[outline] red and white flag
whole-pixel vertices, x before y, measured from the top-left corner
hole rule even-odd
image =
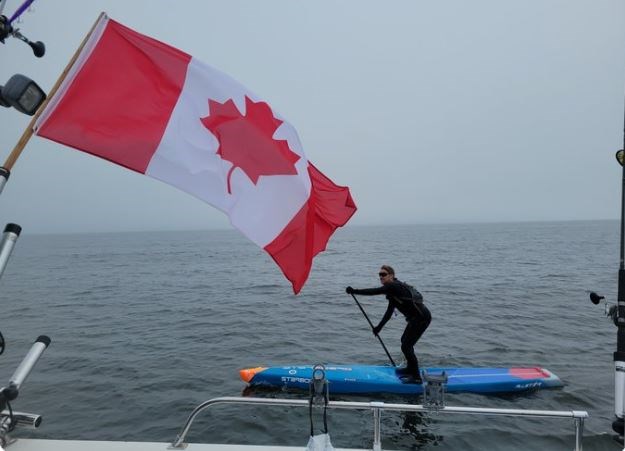
[[[295,129],[264,100],[225,74],[172,47],[139,33],[103,16],[98,23],[60,87],[35,124],[35,134],[91,154],[168,183],[214,206],[228,215],[233,226],[271,255],[298,294],[308,277],[314,256],[323,250],[335,229],[345,224],[357,209],[347,188],[336,185],[307,160]]]

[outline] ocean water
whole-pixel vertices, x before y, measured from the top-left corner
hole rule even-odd
[[[513,396],[447,395],[447,405],[527,409],[586,410],[591,414],[585,425],[584,450],[622,449],[612,440],[613,400],[613,354],[617,329],[604,314],[604,308],[590,304],[587,293],[595,290],[615,302],[617,286],[619,227],[618,221],[576,222],[350,227],[337,231],[327,251],[316,257],[311,277],[300,295],[295,296],[271,259],[235,231],[213,231],[48,235],[21,234],[1,283],[3,316],[0,326],[8,345],[0,360],[0,386],[6,383],[38,334],[48,334],[53,341],[24,385],[12,408],[44,415],[41,428],[26,435],[44,438],[173,441],[193,407],[209,398],[241,395],[246,387],[237,374],[242,367],[324,362],[386,364],[387,358],[351,297],[344,293],[345,286],[375,287],[380,264],[394,265],[398,277],[415,285],[424,295],[434,320],[416,347],[422,366],[543,366],[555,372],[567,384],[562,388]],[[573,420],[537,419],[382,412],[382,447],[390,449],[416,449],[571,450],[574,444]],[[306,446],[309,430],[307,409],[240,406],[217,406],[198,417],[187,439],[192,442],[237,443]],[[329,430],[335,447],[371,447],[373,433],[370,412],[329,410]],[[401,361],[399,339],[405,321],[395,316],[380,335],[396,360]],[[381,318],[387,303],[382,297],[359,298],[374,323]],[[421,398],[378,396],[375,401],[421,403]],[[306,394],[262,391],[245,395],[298,397]],[[330,395],[332,399],[362,401],[366,398]]]

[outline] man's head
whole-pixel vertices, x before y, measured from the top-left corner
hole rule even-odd
[[[382,265],[380,270],[379,273],[380,283],[385,284],[389,283],[393,281],[395,277],[394,269],[390,266],[386,265]]]

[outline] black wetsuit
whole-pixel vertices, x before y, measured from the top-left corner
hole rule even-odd
[[[406,359],[407,363],[406,372],[420,379],[418,360],[414,351],[414,346],[431,322],[431,314],[423,302],[413,302],[410,290],[403,283],[396,279],[392,281],[377,288],[361,289],[354,289],[352,293],[363,295],[376,295],[385,294],[388,301],[388,307],[382,319],[376,328],[378,333],[392,316],[393,312],[396,308],[406,317],[407,324],[401,338],[401,349]]]

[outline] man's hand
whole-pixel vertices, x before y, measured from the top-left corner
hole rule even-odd
[[[352,294],[354,293],[354,289],[350,286],[347,286],[345,290],[347,294]]]

